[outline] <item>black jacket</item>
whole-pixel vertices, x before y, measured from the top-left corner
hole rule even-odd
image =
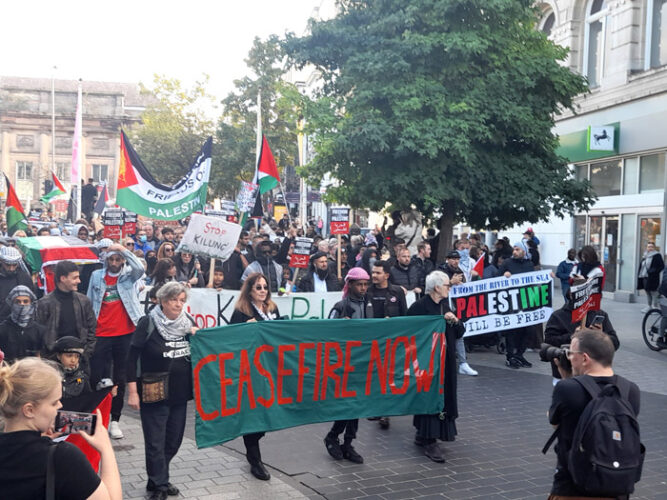
[[[395,285],[402,286],[409,291],[419,286],[420,270],[412,261],[408,265],[407,269],[402,267],[398,262],[390,269],[390,282]]]
[[[665,268],[663,259],[660,253],[656,253],[652,258],[650,267],[648,269],[648,277],[644,278],[638,278],[637,283],[637,289],[639,290],[643,289],[649,291],[657,291],[660,284],[660,274]],[[641,270],[641,263],[640,268]]]
[[[512,275],[525,273],[534,271],[534,266],[531,260],[527,259],[522,259],[510,258],[504,260],[499,269],[499,276],[504,275],[505,272],[509,271]]]
[[[18,325],[8,317],[0,324],[0,349],[4,352],[6,361],[10,362],[30,356],[35,356],[39,355],[44,345],[45,327],[32,320],[25,328]]]
[[[411,257],[410,266],[415,267],[417,270],[417,275],[418,285],[423,291],[425,286],[425,279],[427,275],[435,269],[435,264],[429,259],[425,259],[423,260],[416,255]]]
[[[387,290],[387,299],[384,304],[384,314],[380,315],[373,309],[373,317],[375,318],[384,317],[390,317],[405,316],[407,312],[406,295],[401,287],[397,285],[393,285],[389,284]],[[373,305],[373,298],[379,291],[373,283],[367,291],[367,299],[369,304]]]
[[[299,292],[314,292],[314,276],[313,278],[314,271],[311,269],[301,278],[297,287]],[[334,271],[329,267],[328,273],[325,280],[327,287],[327,291],[331,292],[334,291],[340,291],[342,287]]]

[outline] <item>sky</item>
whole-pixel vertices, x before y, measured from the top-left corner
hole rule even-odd
[[[274,33],[282,36],[287,31],[304,34],[308,19],[325,0],[185,0],[116,0],[112,2],[69,0],[16,0],[3,3],[3,27],[0,31],[0,45],[3,49],[0,61],[0,75],[65,79],[81,79],[85,81],[140,82],[150,86],[155,73],[179,79],[187,86],[199,79],[204,72],[210,75],[209,93],[220,99],[233,89],[233,80],[249,74],[244,61],[255,37],[265,38]]]

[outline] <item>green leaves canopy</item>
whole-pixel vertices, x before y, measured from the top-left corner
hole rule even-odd
[[[556,45],[535,29],[536,14],[527,0],[343,0],[337,18],[321,22],[310,21],[310,35],[300,38],[288,36],[284,48],[297,66],[312,64],[321,72],[324,83],[319,100],[306,107],[305,112],[317,155],[306,170],[313,184],[329,172],[341,182],[330,191],[337,200],[359,207],[382,208],[387,201],[405,209],[413,204],[425,213],[444,212],[447,219],[465,220],[474,227],[502,228],[527,221],[546,220],[552,212],[559,216],[586,207],[594,200],[588,184],[571,179],[565,160],[554,153],[559,141],[553,134],[554,117],[562,107],[570,107],[574,96],[586,90],[585,80],[558,63],[566,58],[566,50]]]

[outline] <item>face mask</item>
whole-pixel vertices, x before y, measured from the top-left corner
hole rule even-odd
[[[145,235],[141,235],[139,238],[140,241],[142,242],[146,242],[147,240],[147,236]]]
[[[32,318],[35,308],[34,302],[29,305],[12,304],[10,316],[12,320],[18,325],[22,327],[26,327]]]

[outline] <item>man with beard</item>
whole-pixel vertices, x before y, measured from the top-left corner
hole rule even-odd
[[[418,294],[418,298],[422,296],[425,284],[425,277],[436,268],[431,258],[431,245],[426,241],[422,241],[417,246],[417,254],[412,256],[410,262],[410,266],[414,266],[418,271],[417,275],[418,277],[418,288],[423,291]]]
[[[282,266],[273,260],[272,255],[272,243],[267,240],[261,240],[257,246],[257,253],[254,261],[247,266],[240,280],[244,282],[250,274],[258,272],[263,274],[267,279],[270,289],[272,293],[278,293],[282,278]]]
[[[371,275],[372,283],[368,290],[367,296],[369,308],[372,312],[372,317],[369,312],[369,317],[378,318],[384,318],[401,316],[405,316],[407,312],[406,298],[405,293],[401,287],[397,285],[393,285],[389,283],[390,273],[393,267],[386,261],[379,260],[374,262]],[[379,417],[377,419],[381,428],[386,430],[390,424],[389,417]],[[374,420],[377,418],[372,418],[368,420]]]
[[[34,293],[34,286],[30,275],[21,268],[20,264],[22,257],[20,253],[16,248],[10,246],[0,247],[0,320],[6,318],[10,312],[10,308],[5,301],[11,290],[20,285],[27,287],[30,291]]]
[[[5,361],[10,362],[30,356],[38,356],[42,348],[45,329],[42,325],[35,323],[34,318],[36,297],[30,288],[19,285],[12,289],[6,298],[6,302],[10,309],[10,314],[0,325],[0,348],[5,354]]]
[[[406,246],[402,245],[396,248],[396,262],[391,268],[391,284],[402,286],[406,293],[412,291],[420,295],[423,289],[418,286],[420,269],[411,261],[410,251]]]
[[[254,254],[252,245],[250,243],[250,237],[248,231],[241,231],[238,243],[238,248],[240,253],[246,260],[243,267],[245,267],[254,260]]]
[[[335,273],[330,267],[326,252],[317,252],[310,257],[310,268],[304,277],[300,281],[297,289],[301,292],[325,292],[340,291],[341,287]]]
[[[143,266],[134,254],[119,244],[113,244],[106,249],[103,268],[92,273],[87,294],[92,303],[93,310],[97,319],[96,328],[97,341],[91,363],[93,388],[97,386],[104,379],[111,379],[118,388],[116,396],[112,399],[111,418],[109,429],[110,436],[115,439],[123,438],[123,434],[118,424],[122,410],[125,391],[125,367],[132,335],[143,312],[133,284],[142,277],[144,271]],[[109,384],[102,383],[100,387],[105,387]]]
[[[359,267],[353,267],[348,273],[345,279],[345,285],[343,289],[343,299],[335,304],[329,314],[329,319],[360,319],[367,318],[366,302],[369,279],[368,273]],[[358,419],[336,421],[324,440],[327,451],[335,460],[347,459],[355,463],[363,463],[363,459],[352,446],[352,442],[356,437],[359,423]],[[339,442],[338,436],[344,432],[344,441],[342,446]]]

